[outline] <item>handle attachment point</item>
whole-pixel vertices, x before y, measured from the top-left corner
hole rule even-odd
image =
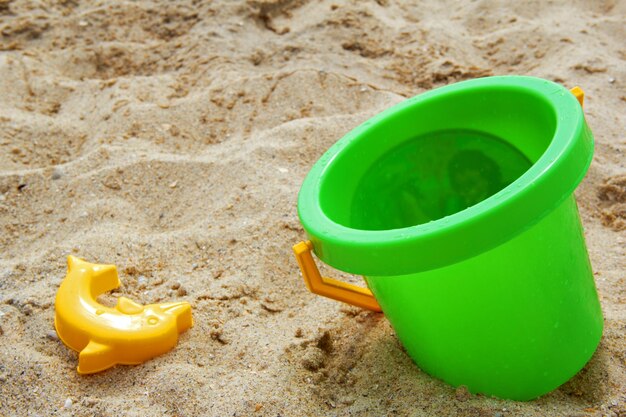
[[[585,93],[584,92],[579,86],[576,86],[571,89],[570,90],[570,91],[576,98],[579,102],[582,108],[584,101],[584,97]]]

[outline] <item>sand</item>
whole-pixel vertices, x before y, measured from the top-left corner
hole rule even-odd
[[[521,2],[430,0],[412,4],[391,0],[365,1],[177,1],[0,1],[0,416],[150,416],[453,415],[476,416],[622,416],[626,414],[626,293],[625,276],[626,183],[624,125],[626,106],[626,1]],[[420,371],[405,354],[385,317],[309,294],[303,284],[290,247],[306,237],[296,215],[296,194],[311,165],[343,134],[385,108],[428,89],[474,77],[502,74],[530,74],[586,90],[585,112],[596,139],[596,153],[590,171],[576,193],[605,318],[604,336],[598,351],[583,371],[560,389],[525,404],[458,391]],[[76,373],[77,355],[59,342],[53,327],[55,293],[65,274],[67,254],[118,266],[123,286],[101,300],[111,305],[121,294],[143,303],[186,299],[193,305],[195,322],[173,351],[138,366],[120,366],[87,378]]]

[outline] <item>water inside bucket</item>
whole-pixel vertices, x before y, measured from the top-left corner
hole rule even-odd
[[[521,176],[533,163],[516,148],[504,140],[486,133],[470,130],[445,130],[416,137],[391,150],[372,165],[362,178],[355,192],[351,213],[351,227],[367,230],[387,230],[408,227],[443,218],[474,205],[500,191]]]

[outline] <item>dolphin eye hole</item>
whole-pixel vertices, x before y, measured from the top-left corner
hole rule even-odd
[[[147,320],[148,324],[152,325],[156,325],[159,321],[159,319],[155,316],[149,316]]]

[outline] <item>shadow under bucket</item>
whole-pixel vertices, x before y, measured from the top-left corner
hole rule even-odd
[[[359,126],[333,145],[312,168],[300,190],[298,205],[300,219],[310,241],[293,247],[308,287],[314,293],[385,313],[410,356],[423,370],[455,386],[464,385],[471,391],[516,400],[529,400],[553,390],[576,374],[588,362],[601,339],[603,320],[573,192],[585,174],[593,155],[593,139],[576,96],[558,84],[533,77],[507,76],[476,79],[433,90],[396,105]],[[364,275],[370,290],[319,276],[311,250],[324,262],[343,271]],[[582,91],[575,91],[582,102]]]

